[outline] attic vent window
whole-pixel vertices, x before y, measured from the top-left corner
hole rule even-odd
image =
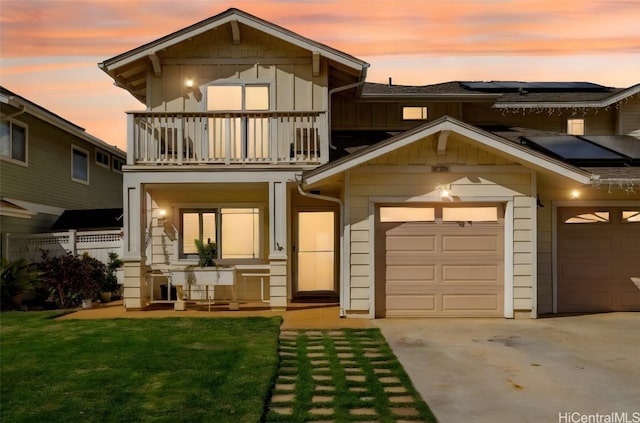
[[[404,106],[402,112],[403,120],[427,120],[427,107]]]

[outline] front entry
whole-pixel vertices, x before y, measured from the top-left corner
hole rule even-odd
[[[337,299],[336,276],[337,261],[336,246],[336,212],[332,210],[297,210],[296,215],[296,242],[293,247],[295,256],[295,290],[294,295],[297,299],[312,298],[331,300]]]

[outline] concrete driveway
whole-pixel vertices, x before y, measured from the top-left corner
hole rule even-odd
[[[640,313],[611,313],[603,314],[547,318],[535,320],[477,319],[383,319],[375,321],[417,388],[440,422],[554,422],[607,421],[640,422]],[[622,416],[625,420],[586,419],[595,413]]]

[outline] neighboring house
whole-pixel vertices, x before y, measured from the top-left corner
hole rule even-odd
[[[0,230],[2,237],[2,256],[6,255],[6,234],[32,234],[52,231],[53,225],[66,209],[81,209],[90,214],[89,209],[122,207],[122,166],[126,161],[126,153],[85,132],[82,128],[5,88],[0,86]]]
[[[128,113],[128,154],[124,174],[126,308],[141,308],[156,297],[145,281],[146,269],[179,268],[196,262],[195,238],[217,242],[219,264],[235,265],[239,282],[245,269],[268,268],[268,302],[276,310],[304,297],[339,298],[341,314],[350,317],[419,316],[473,316],[536,317],[540,313],[640,309],[640,294],[628,277],[640,274],[640,141],[636,137],[640,130],[640,85],[621,90],[588,83],[455,82],[417,87],[365,83],[368,63],[236,9],[230,10],[110,59],[98,65],[119,85],[148,106],[146,111]],[[257,292],[248,288],[242,299],[255,299]]]

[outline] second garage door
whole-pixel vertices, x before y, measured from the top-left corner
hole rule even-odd
[[[437,205],[401,206],[381,206],[378,211],[378,220],[376,230],[376,317],[422,317],[433,316],[462,317],[503,317],[504,297],[504,229],[503,206],[498,204],[448,206]]]

